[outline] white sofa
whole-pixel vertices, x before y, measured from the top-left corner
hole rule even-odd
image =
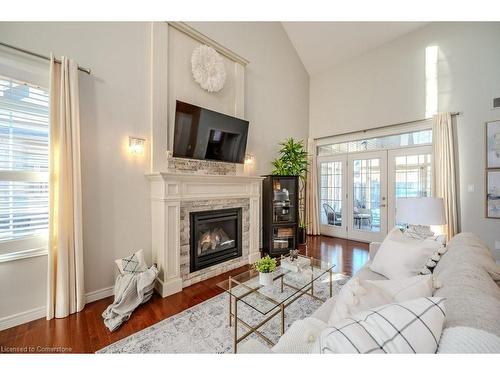
[[[496,262],[489,249],[473,233],[461,233],[453,238],[447,246],[448,250],[439,262],[434,271],[434,279],[439,288],[435,290],[434,297],[445,297],[446,317],[442,337],[446,337],[446,347],[439,347],[439,352],[482,352],[489,349],[486,344],[491,340],[494,344],[494,350],[497,350],[500,339],[500,267]],[[295,352],[290,342],[300,343],[297,347],[304,349],[304,343],[300,340],[313,341],[314,337],[309,337],[303,331],[308,329],[308,318],[301,321],[295,322],[281,338],[276,346],[269,348],[255,339],[250,339],[242,343],[239,347],[239,353],[291,353]],[[326,326],[331,313],[335,297],[326,301],[311,317],[318,320],[309,320],[316,322],[316,327],[309,328],[312,332],[320,330],[322,325]],[[370,270],[369,265],[381,244],[373,242],[370,246],[369,262],[358,271],[355,276],[367,280],[385,280],[385,277]],[[468,332],[483,332],[481,336],[467,337]],[[458,330],[451,331],[452,327],[471,327]],[[458,331],[461,339],[456,339]]]

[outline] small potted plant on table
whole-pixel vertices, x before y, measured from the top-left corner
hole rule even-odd
[[[259,260],[254,264],[255,269],[259,272],[259,281],[261,285],[266,286],[272,285],[273,281],[273,274],[276,268],[277,263],[275,259],[269,256],[265,256]]]

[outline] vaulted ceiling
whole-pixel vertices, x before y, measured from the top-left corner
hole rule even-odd
[[[421,27],[427,24],[426,22],[282,22],[283,26],[309,74],[313,75],[364,53]]]

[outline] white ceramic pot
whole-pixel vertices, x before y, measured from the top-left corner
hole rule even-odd
[[[264,286],[268,286],[273,284],[273,278],[274,272],[269,272],[271,273],[259,273],[259,283]]]

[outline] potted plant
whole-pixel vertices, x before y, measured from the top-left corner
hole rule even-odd
[[[307,174],[307,169],[309,164],[307,151],[302,140],[296,140],[293,138],[287,138],[284,142],[280,143],[281,149],[279,150],[280,156],[272,162],[274,168],[272,172],[273,175],[290,175],[299,177],[299,222],[298,235],[300,244],[305,244],[307,238],[306,234],[307,228],[305,221],[305,189]]]
[[[260,284],[265,286],[272,285],[273,281],[273,272],[275,271],[277,263],[275,259],[269,256],[265,256],[259,260],[254,264],[254,268],[259,272],[259,280]]]

